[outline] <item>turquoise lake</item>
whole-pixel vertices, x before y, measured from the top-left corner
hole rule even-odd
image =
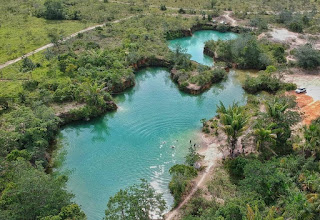
[[[109,198],[122,188],[138,183],[141,178],[147,179],[157,191],[162,192],[169,208],[173,204],[173,199],[168,190],[168,185],[170,178],[168,171],[172,165],[183,162],[189,146],[189,140],[196,140],[196,133],[201,130],[200,120],[204,118],[209,119],[215,115],[216,107],[220,100],[228,105],[235,101],[245,103],[245,93],[236,79],[235,73],[231,71],[226,81],[214,86],[203,94],[196,96],[189,95],[179,91],[176,85],[171,81],[169,72],[162,68],[150,68],[139,71],[136,75],[136,86],[115,98],[119,109],[115,112],[106,114],[102,117],[86,122],[72,124],[64,128],[61,132],[62,151],[66,152],[61,170],[63,171],[70,170],[68,185],[68,190],[75,194],[75,202],[81,205],[89,220],[102,219]],[[213,59],[203,55],[204,42],[211,39],[230,39],[236,37],[233,33],[221,33],[213,31],[198,31],[193,36],[174,40],[169,42],[169,47],[173,49],[179,45],[192,55],[192,59],[202,64],[213,65]],[[169,146],[175,145],[174,150]]]

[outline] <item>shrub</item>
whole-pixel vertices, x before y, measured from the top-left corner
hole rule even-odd
[[[250,25],[254,27],[256,27],[260,30],[266,30],[268,29],[268,25],[266,21],[264,19],[260,18],[255,18],[250,20]]]
[[[230,176],[234,178],[235,180],[239,180],[244,179],[244,168],[248,162],[248,160],[243,157],[238,157],[233,159],[227,160],[225,165],[227,169],[230,174]]]
[[[175,206],[179,204],[185,192],[189,190],[191,179],[197,175],[197,172],[195,168],[191,166],[187,166],[182,164],[177,164],[170,168],[169,172],[172,176],[172,178],[169,184],[169,187],[170,191],[174,198],[175,202]]]
[[[160,8],[161,11],[166,11],[167,9],[165,5],[161,5]]]
[[[243,86],[244,89],[249,93],[254,94],[260,91],[276,92],[277,91],[281,88],[281,81],[277,78],[267,73],[262,73],[257,77],[253,77],[247,76],[247,77]]]
[[[297,63],[299,67],[301,67],[305,69],[314,69],[320,66],[320,51],[313,49],[312,45],[308,44],[305,45],[298,48],[295,55],[297,59]]]
[[[27,57],[22,60],[22,64],[21,71],[23,72],[27,72],[32,70],[36,68],[36,66],[32,61],[32,60]]]
[[[274,48],[273,52],[273,56],[278,63],[285,63],[286,61],[285,54],[285,50],[282,46],[278,46]]]
[[[178,11],[178,13],[182,14],[186,14],[186,11],[182,8],[181,7]]]
[[[213,75],[212,80],[213,83],[219,82],[227,77],[227,72],[222,68],[215,68],[212,72]]]
[[[289,25],[289,30],[293,31],[294,32],[302,33],[303,31],[303,27],[301,23],[299,22],[291,22]]]
[[[37,87],[39,83],[38,81],[32,80],[28,80],[23,83],[23,88],[26,90],[30,91],[34,91]]]
[[[287,178],[285,174],[280,170],[274,168],[274,162],[272,161],[263,163],[257,160],[253,160],[246,164],[244,168],[244,174],[245,178],[239,182],[244,190],[250,191],[254,191],[261,195],[266,204],[271,204],[275,202],[280,196],[286,194],[287,190]]]
[[[293,83],[284,83],[283,85],[283,89],[287,90],[285,91],[296,90],[297,89],[297,85]]]
[[[44,4],[45,8],[44,15],[45,18],[51,20],[61,20],[65,18],[65,14],[63,5],[61,0],[46,0]]]

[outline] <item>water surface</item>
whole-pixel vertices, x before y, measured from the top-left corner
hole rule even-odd
[[[209,31],[198,31],[194,33],[192,37],[188,37],[180,38],[173,40],[169,41],[169,48],[174,49],[179,45],[189,54],[191,55],[191,59],[205,65],[212,66],[213,62],[212,58],[207,56],[203,54],[203,50],[205,42],[209,40],[228,40],[235,39],[237,35],[231,32],[223,33],[215,31],[211,31],[207,30]]]
[[[136,86],[122,95],[116,97],[116,102],[119,108],[115,113],[109,113],[102,117],[85,123],[78,123],[67,126],[62,132],[63,149],[67,152],[62,170],[71,170],[67,188],[76,195],[75,200],[85,212],[89,220],[102,219],[108,199],[120,189],[139,182],[141,178],[147,179],[158,191],[163,193],[169,207],[173,204],[173,199],[168,190],[168,184],[170,180],[169,169],[174,164],[183,162],[188,149],[190,139],[196,141],[195,132],[201,129],[200,119],[204,118],[208,119],[215,115],[216,106],[221,99],[227,105],[235,101],[245,102],[243,90],[231,72],[229,79],[198,96],[193,96],[180,92],[177,87],[171,80],[168,71],[162,68],[149,68],[136,73]],[[172,49],[179,44],[192,54],[192,59],[204,64],[213,64],[212,59],[202,54],[204,42],[209,39],[227,39],[234,34],[223,34],[212,31],[202,31],[196,33],[193,37],[183,38],[169,42]],[[170,147],[174,145],[174,150]]]

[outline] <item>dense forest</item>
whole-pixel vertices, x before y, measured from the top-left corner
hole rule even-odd
[[[237,105],[225,106],[222,101],[216,113],[212,113],[212,119],[203,122],[203,132],[211,136],[225,135],[227,144],[221,147],[229,153],[207,184],[207,192],[199,190],[187,205],[183,207],[181,219],[246,219],[250,220],[269,219],[320,219],[320,119],[314,120],[310,125],[298,126],[301,120],[294,98],[284,92],[296,89],[296,84],[282,82],[281,71],[291,67],[314,70],[320,66],[320,53],[311,42],[293,49],[287,45],[258,38],[259,34],[268,30],[270,24],[299,33],[315,34],[320,32],[320,4],[315,0],[298,1],[228,0],[173,1],[169,0],[160,1],[148,0],[139,1],[83,0],[0,0],[0,63],[4,63],[49,43],[53,46],[0,70],[0,219],[40,219],[45,220],[86,219],[84,212],[73,201],[74,195],[66,190],[67,176],[51,170],[57,165],[52,158],[57,134],[63,125],[79,120],[88,120],[117,109],[113,96],[135,85],[135,72],[139,69],[152,66],[164,67],[171,71],[172,80],[177,83],[177,89],[194,94],[199,94],[212,85],[225,79],[229,68],[258,70],[255,76],[245,75],[241,85],[248,94],[248,103],[244,106]],[[140,183],[119,191],[106,205],[105,219],[148,219],[156,213],[161,218],[166,207],[164,200],[144,179]],[[190,55],[179,49],[172,51],[168,48],[167,40],[190,35],[194,31],[204,29],[238,32],[239,38],[227,41],[207,41],[204,53],[215,58],[216,65],[211,68],[192,61]],[[169,187],[177,207],[191,188],[193,179],[203,171],[193,166],[203,158],[191,147],[184,164],[177,164],[169,170],[172,177]],[[226,10],[233,11],[235,17],[247,22],[233,29],[227,24],[215,24],[211,19],[221,16]],[[74,38],[64,39],[71,34],[97,24],[103,24],[90,31],[79,33]],[[199,91],[190,91],[190,85],[198,85]],[[237,153],[239,138],[244,150]],[[246,145],[253,147],[253,153],[246,153]],[[286,58],[290,53],[296,60],[288,62]]]

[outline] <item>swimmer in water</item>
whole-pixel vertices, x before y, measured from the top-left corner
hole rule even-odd
[[[174,146],[173,144],[171,147],[172,149],[176,147]]]

